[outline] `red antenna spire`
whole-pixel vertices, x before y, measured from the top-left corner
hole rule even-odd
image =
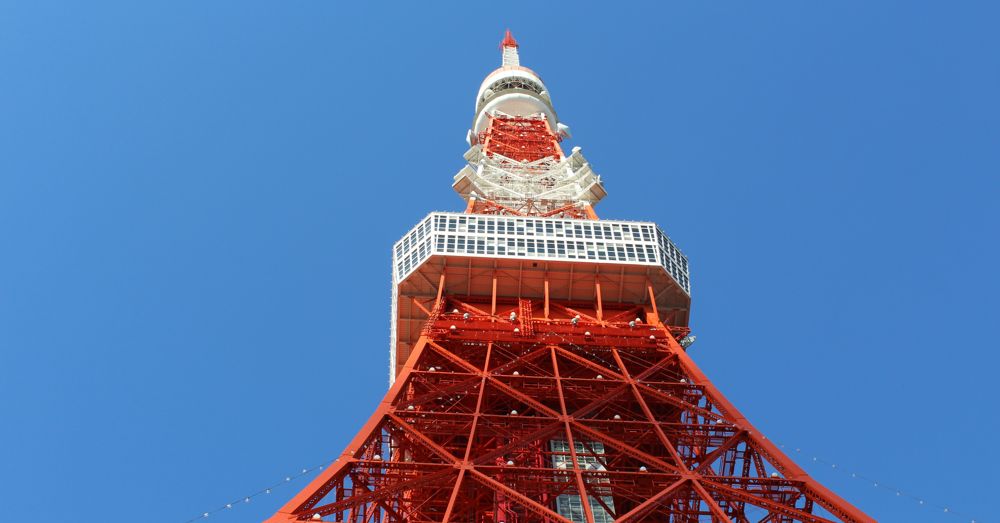
[[[507,28],[504,38],[501,43],[501,48],[506,47],[511,47],[518,48],[519,46],[517,42],[512,35],[510,30]]]

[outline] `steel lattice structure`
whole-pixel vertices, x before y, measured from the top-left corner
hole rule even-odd
[[[508,32],[502,44],[504,66],[488,76],[479,93],[466,167],[456,177],[455,188],[469,202],[465,213],[432,213],[394,246],[391,387],[381,405],[339,458],[268,521],[419,522],[751,522],[872,522],[870,518],[811,478],[753,426],[711,383],[688,356],[690,290],[686,258],[655,224],[598,220],[591,207],[606,194],[577,148],[566,158],[558,145],[569,129],[559,123],[540,77],[520,65],[517,44]]]

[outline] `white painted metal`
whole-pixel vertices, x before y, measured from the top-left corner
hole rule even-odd
[[[655,266],[662,267],[686,293],[690,294],[687,259],[666,235],[654,223],[604,220],[597,221],[557,218],[523,217],[434,212],[430,214],[395,244],[393,251],[394,283],[402,282],[427,259],[434,255],[569,262],[591,262]]]
[[[481,144],[475,144],[465,154],[468,164],[455,175],[453,187],[465,200],[475,197],[482,197],[517,209],[526,202],[531,202],[536,208],[550,210],[569,204],[580,206],[594,205],[607,195],[599,175],[595,173],[578,148],[574,148],[569,156],[560,160],[545,158],[533,162],[525,163],[496,154],[491,157],[483,154]]]
[[[393,382],[398,366],[397,358],[406,358],[413,348],[441,282],[445,282],[443,292],[538,299],[541,288],[556,301],[597,299],[592,282],[600,279],[606,295],[634,303],[653,303],[661,313],[684,323],[690,307],[690,286],[687,259],[654,223],[564,218],[556,214],[568,206],[584,209],[607,196],[601,180],[576,146],[565,158],[551,157],[529,162],[493,153],[487,157],[479,141],[492,116],[513,116],[542,120],[561,137],[569,137],[569,127],[559,121],[548,91],[538,74],[520,65],[517,47],[504,47],[502,67],[487,76],[477,93],[475,118],[467,137],[470,147],[464,157],[468,164],[455,175],[453,187],[466,201],[483,198],[521,212],[554,215],[549,217],[432,212],[398,241],[393,247],[392,300],[389,383]]]
[[[401,350],[404,358],[427,317],[413,304],[412,299],[434,300],[440,275],[451,271],[453,278],[447,279],[446,293],[490,294],[491,273],[503,274],[498,295],[532,298],[542,286],[542,278],[548,278],[553,299],[593,299],[593,285],[586,280],[601,275],[606,296],[641,303],[650,299],[648,292],[652,292],[661,311],[677,310],[685,316],[690,299],[687,258],[654,223],[646,222],[505,216],[434,212],[421,221],[393,246],[391,334],[389,379],[393,382],[398,365],[397,352]],[[517,288],[509,275],[518,275]]]
[[[518,48],[513,46],[504,46],[503,51],[502,62],[503,66],[520,66]]]
[[[569,137],[569,127],[559,120],[546,87],[539,76],[531,70],[520,65],[516,47],[503,47],[503,66],[488,75],[478,90],[473,125],[467,135],[470,148],[465,155],[468,165],[455,176],[453,188],[467,200],[477,196],[517,209],[530,202],[533,211],[548,211],[571,205],[581,207],[595,204],[607,194],[599,178],[576,147],[567,158],[546,158],[528,163],[518,158],[507,158],[497,154],[486,156],[479,141],[480,135],[488,126],[492,116],[512,116],[544,120],[552,131],[563,137]]]
[[[477,95],[476,110],[472,130],[475,135],[486,129],[490,115],[498,111],[511,116],[528,116],[542,114],[557,128],[558,118],[545,85],[535,73],[528,68],[518,67],[516,68],[501,68],[488,75],[482,84]]]

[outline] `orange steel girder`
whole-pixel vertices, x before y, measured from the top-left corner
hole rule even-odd
[[[518,162],[531,162],[544,158],[551,157],[557,160],[562,157],[562,152],[558,144],[562,139],[553,132],[545,118],[516,116],[505,116],[495,115],[490,117],[488,128],[479,134],[479,142],[483,144],[484,152],[490,156],[497,154]]]
[[[561,137],[553,131],[546,119],[536,116],[514,116],[492,115],[486,129],[477,135],[477,143],[482,144],[484,154],[490,157],[502,159],[501,164],[510,167],[515,176],[529,177],[546,175],[548,171],[535,172],[526,164],[547,158],[557,162],[564,157],[559,144]],[[582,207],[576,201],[559,201],[520,199],[505,201],[496,201],[481,197],[468,202],[466,213],[518,216],[562,217],[581,219],[598,219],[590,206]]]
[[[526,300],[441,296],[406,364],[374,414],[339,458],[267,522],[318,521],[375,522],[567,522],[557,507],[559,499],[577,498],[582,511],[577,517],[593,523],[598,513],[617,522],[661,521],[770,522],[870,522],[875,521],[816,482],[749,423],[696,366],[678,342],[688,329],[663,325],[650,310],[630,305],[603,304],[602,309]],[[553,442],[565,442],[569,452],[554,449]]]

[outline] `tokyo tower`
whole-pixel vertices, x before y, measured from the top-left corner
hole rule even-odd
[[[377,410],[337,459],[267,522],[330,521],[357,523],[435,522],[508,523],[549,522],[870,522],[874,520],[811,478],[760,432],[730,403],[688,356],[690,289],[688,260],[655,223],[600,220],[592,209],[606,194],[601,180],[576,146],[567,154],[560,145],[570,132],[557,115],[549,92],[537,73],[520,65],[518,44],[508,31],[501,44],[502,66],[488,75],[478,91],[465,165],[454,177],[453,189],[467,202],[465,212],[432,212],[395,244],[393,251],[390,388]]]

